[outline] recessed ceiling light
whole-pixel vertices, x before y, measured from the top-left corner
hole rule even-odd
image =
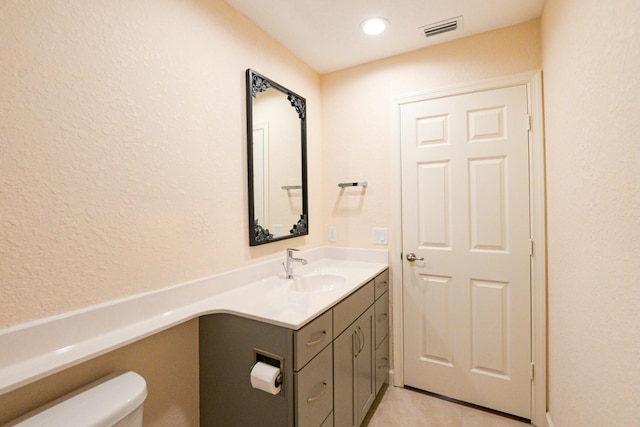
[[[386,19],[382,18],[372,18],[368,19],[361,24],[361,28],[364,33],[368,35],[376,35],[381,33],[385,31],[389,23]]]

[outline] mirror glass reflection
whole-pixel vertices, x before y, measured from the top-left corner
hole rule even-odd
[[[252,246],[308,234],[307,188],[306,183],[306,104],[303,98],[252,70],[247,70],[247,123],[249,187],[249,220],[250,242]]]

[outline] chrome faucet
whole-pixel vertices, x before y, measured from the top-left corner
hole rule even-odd
[[[287,264],[283,263],[286,273],[286,279],[293,279],[293,266],[294,262],[299,262],[304,265],[307,264],[307,260],[302,258],[295,258],[293,255],[294,251],[299,251],[299,249],[287,248],[286,252],[287,254],[286,259],[286,263]]]

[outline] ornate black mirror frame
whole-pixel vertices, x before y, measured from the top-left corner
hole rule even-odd
[[[308,235],[308,198],[307,175],[307,146],[306,123],[306,99],[251,69],[247,69],[246,76],[247,138],[248,180],[248,201],[249,233],[250,247],[305,235]],[[253,132],[254,128],[253,119],[253,102],[258,94],[272,88],[285,94],[292,107],[298,115],[300,122],[301,174],[301,186],[302,210],[299,220],[292,225],[288,235],[276,236],[263,226],[255,216],[254,162],[253,153]]]

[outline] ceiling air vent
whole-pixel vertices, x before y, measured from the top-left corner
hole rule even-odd
[[[418,29],[423,30],[425,37],[429,37],[451,31],[454,31],[462,27],[462,16],[461,16],[424,26]]]

